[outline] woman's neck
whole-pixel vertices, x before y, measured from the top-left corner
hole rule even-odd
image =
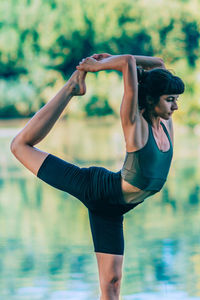
[[[153,128],[158,129],[159,129],[161,120],[161,118],[154,115],[150,113],[145,112],[144,111],[143,116],[145,119]]]

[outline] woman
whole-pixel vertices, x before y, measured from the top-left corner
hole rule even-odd
[[[178,109],[177,102],[178,97],[184,90],[184,85],[181,79],[173,75],[165,69],[163,61],[159,58],[127,55],[112,56],[108,54],[97,54],[85,59],[77,66],[77,70],[57,95],[40,110],[35,115],[12,141],[11,150],[18,160],[27,168],[42,180],[55,187],[71,194],[79,199],[88,208],[91,228],[98,265],[101,291],[101,300],[112,299],[119,299],[121,277],[124,248],[123,231],[123,214],[135,207],[149,196],[159,191],[165,183],[170,166],[172,155],[173,132],[171,116],[174,111]],[[41,151],[34,147],[38,143],[47,135],[72,97],[76,95],[82,95],[86,92],[85,77],[87,72],[95,72],[108,69],[122,72],[124,84],[124,93],[120,111],[121,120],[126,144],[127,155],[122,170],[115,173],[100,167],[80,168],[62,160],[50,154]],[[137,68],[138,64],[143,68]]]

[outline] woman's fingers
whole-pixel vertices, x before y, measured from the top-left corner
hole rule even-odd
[[[96,72],[98,69],[99,62],[95,59],[92,57],[88,57],[84,59],[83,59],[76,68],[79,70],[83,70],[87,72]]]
[[[85,62],[89,61],[90,58],[88,56],[87,58],[83,58],[79,63],[80,64],[87,63]]]
[[[103,59],[103,54],[93,54],[91,57],[97,60],[99,60]]]
[[[81,70],[86,70],[86,65],[88,60],[88,56],[87,58],[85,58],[80,61],[78,66],[76,66],[76,69]]]
[[[86,64],[87,58],[85,58],[80,61],[78,66],[75,67],[80,70],[84,70],[83,66],[84,64],[85,62]]]
[[[107,58],[111,56],[111,54],[105,53],[101,53],[99,54],[93,54],[91,57],[99,61],[100,60]]]

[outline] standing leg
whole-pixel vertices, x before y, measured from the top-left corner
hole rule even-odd
[[[122,273],[123,255],[118,255],[103,253],[96,253],[97,260],[99,273],[100,286],[101,290],[101,300],[119,300],[120,288]]]
[[[89,218],[93,241],[97,259],[101,292],[101,300],[118,300],[119,298],[121,278],[122,276],[122,269],[124,248],[123,225],[123,215],[111,216],[105,216],[97,214],[89,210]]]

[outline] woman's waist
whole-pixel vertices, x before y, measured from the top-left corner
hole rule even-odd
[[[121,181],[122,190],[124,201],[124,202],[128,204],[129,203],[139,203],[144,201],[144,199],[156,193],[158,191],[150,190],[143,190],[135,186],[134,186],[126,181],[122,178]]]
[[[123,179],[125,183],[124,184],[124,191],[127,192],[138,192],[142,190],[145,191],[156,191],[156,192],[160,191],[166,181],[166,177],[155,176],[152,174],[143,174],[140,170],[137,172],[129,171],[131,170],[122,169],[121,172],[121,176]],[[127,185],[130,184],[130,186]]]

